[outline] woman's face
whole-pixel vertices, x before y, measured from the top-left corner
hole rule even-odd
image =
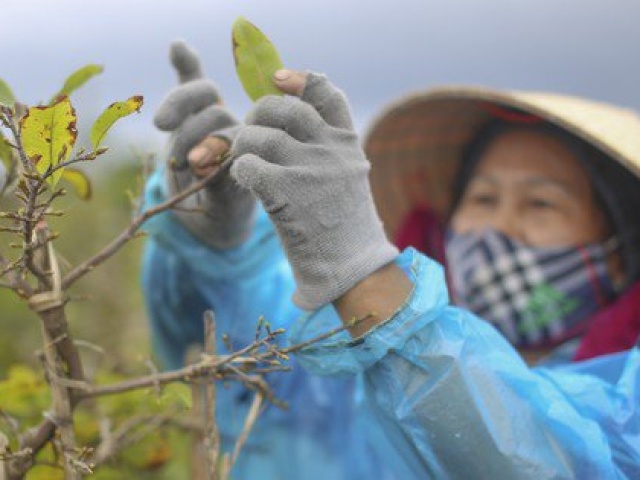
[[[596,197],[586,172],[573,152],[555,137],[538,132],[523,130],[512,130],[497,137],[484,151],[451,219],[451,229],[458,234],[490,228],[497,230],[526,245],[535,247],[558,246],[572,246],[603,241],[611,235],[612,229]]]

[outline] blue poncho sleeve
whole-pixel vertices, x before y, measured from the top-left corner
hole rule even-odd
[[[550,368],[529,368],[515,351],[492,326],[466,311],[450,305],[441,266],[409,248],[396,261],[414,283],[414,291],[392,318],[356,340],[345,335],[313,345],[297,356],[308,370],[320,375],[355,374],[363,378],[364,394],[375,424],[384,430],[379,443],[389,464],[395,464],[394,470],[407,472],[403,478],[545,479],[558,478],[640,478],[640,354],[637,349],[589,361]],[[295,343],[339,324],[336,312],[329,306],[299,321],[291,336]]]

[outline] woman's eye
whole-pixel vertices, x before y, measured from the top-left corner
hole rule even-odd
[[[497,204],[497,197],[493,195],[489,194],[474,194],[476,195],[471,195],[469,199],[470,203],[478,205],[487,206],[491,206]]]
[[[532,208],[539,209],[555,209],[556,207],[555,203],[547,199],[541,198],[534,198],[529,200],[529,204]]]

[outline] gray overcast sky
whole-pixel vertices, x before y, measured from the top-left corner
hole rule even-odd
[[[273,40],[287,66],[325,72],[350,98],[358,126],[361,130],[384,104],[410,91],[448,83],[479,84],[497,87],[559,91],[587,96],[640,109],[640,0],[177,0],[0,0],[1,29],[0,56],[0,76],[8,82],[18,97],[27,103],[50,98],[70,72],[88,63],[100,63],[107,69],[74,97],[82,125],[112,101],[124,99],[133,94],[143,94],[146,102],[141,116],[124,120],[115,129],[128,142],[160,145],[164,137],[151,126],[151,115],[175,80],[167,60],[168,44],[175,38],[184,38],[200,51],[206,71],[221,88],[230,108],[241,118],[250,106],[235,76],[231,54],[230,27],[236,17],[241,14],[256,24]]]

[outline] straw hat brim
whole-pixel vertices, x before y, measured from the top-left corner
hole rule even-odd
[[[463,151],[481,127],[493,117],[492,108],[503,107],[534,115],[562,128],[585,141],[622,166],[640,181],[640,117],[633,111],[606,104],[569,96],[538,92],[498,91],[477,87],[440,87],[405,97],[387,107],[374,121],[365,135],[364,148],[372,164],[371,182],[374,199],[388,235],[393,239],[405,216],[415,208],[427,207],[444,217],[448,212],[452,201],[453,185]]]

